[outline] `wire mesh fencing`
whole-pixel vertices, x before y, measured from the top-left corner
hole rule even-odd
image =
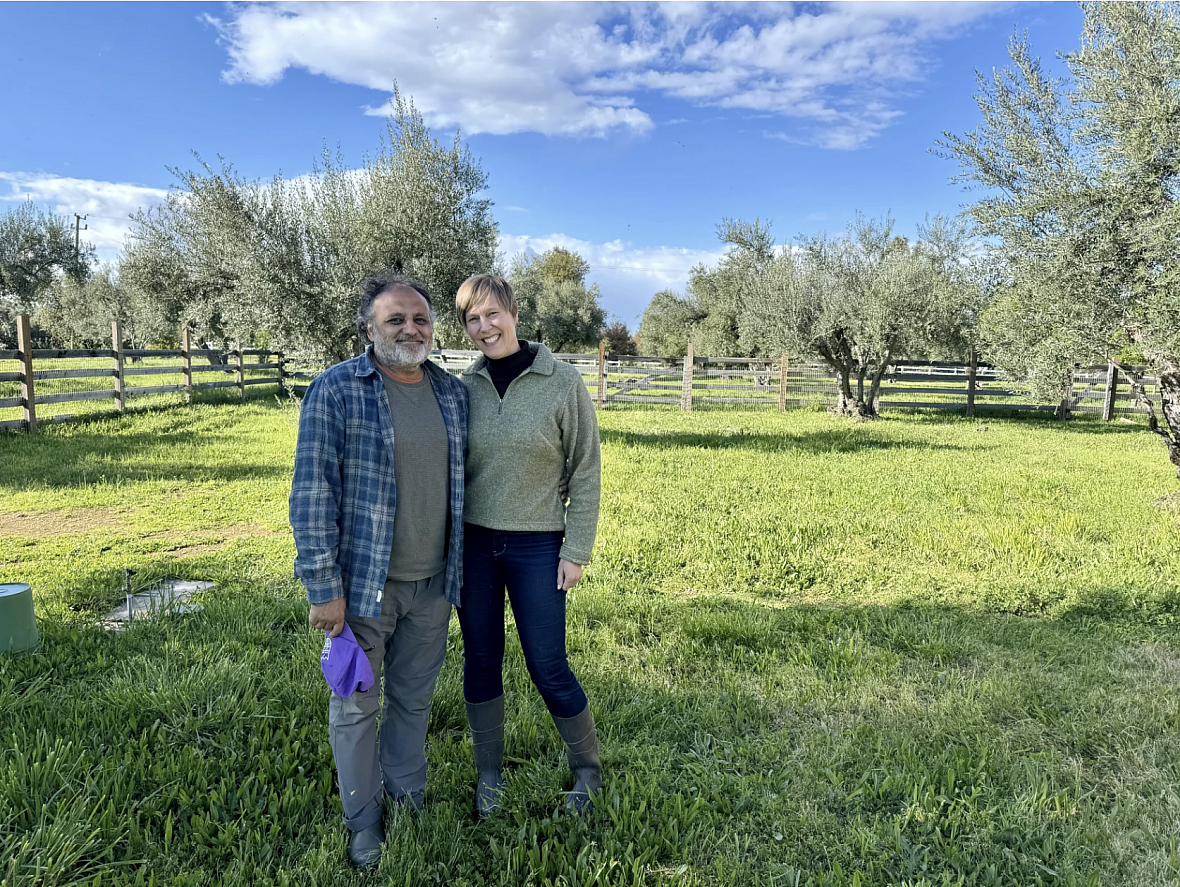
[[[578,368],[591,396],[601,409],[654,408],[687,410],[710,409],[827,409],[836,403],[840,391],[836,373],[827,364],[807,360],[718,357],[665,357],[609,355],[603,349],[598,353],[565,353],[554,355]],[[900,361],[885,368],[875,405],[878,410],[909,409],[934,409],[960,411],[973,416],[991,411],[1076,412],[1101,414],[1105,419],[1148,413],[1143,401],[1113,366],[1080,367],[1075,370],[1071,387],[1058,402],[1036,402],[1012,380],[1005,379],[998,369],[987,364],[934,361]],[[431,359],[452,372],[460,373],[479,357],[479,351],[436,351]],[[1142,395],[1158,398],[1158,379],[1145,375]],[[872,380],[851,378],[850,387],[855,398],[862,383],[866,395]]]

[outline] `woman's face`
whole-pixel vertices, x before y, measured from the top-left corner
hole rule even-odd
[[[516,334],[516,316],[507,310],[493,297],[488,297],[482,302],[467,310],[465,324],[466,332],[479,350],[488,358],[495,359],[506,357],[518,351],[519,346]]]

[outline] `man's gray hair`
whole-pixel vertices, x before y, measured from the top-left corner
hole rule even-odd
[[[424,298],[428,306],[432,324],[436,321],[436,316],[429,293],[423,284],[405,275],[394,273],[372,275],[364,279],[359,286],[359,298],[355,313],[355,323],[361,336],[368,338],[368,324],[373,320],[373,303],[378,296],[392,288],[405,287],[415,290]]]

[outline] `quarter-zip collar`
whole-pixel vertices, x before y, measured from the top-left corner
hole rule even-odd
[[[462,372],[464,376],[481,376],[487,380],[497,397],[497,414],[503,413],[505,399],[512,388],[522,378],[531,372],[535,372],[542,375],[553,375],[556,365],[556,361],[549,349],[541,343],[532,343],[526,342],[526,346],[533,352],[534,358],[532,364],[524,369],[519,375],[510,382],[502,398],[499,394],[487,368],[487,357],[481,354],[473,364]]]
[[[556,360],[550,350],[542,343],[526,342],[526,346],[535,354],[532,364],[521,373],[521,377],[530,372],[535,372],[545,375],[552,375],[556,365]],[[491,375],[487,370],[487,358],[482,353],[462,374],[466,376],[481,375],[492,383]]]

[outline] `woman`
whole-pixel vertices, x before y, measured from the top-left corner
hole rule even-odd
[[[464,523],[464,577],[459,614],[465,647],[464,688],[478,778],[474,807],[481,818],[500,808],[504,738],[503,660],[505,639],[504,596],[507,591],[530,675],[567,746],[567,759],[576,779],[565,806],[578,812],[592,805],[591,795],[602,786],[596,730],[585,693],[569,666],[565,646],[565,593],[579,582],[595,541],[600,495],[600,463],[598,429],[593,404],[577,369],[556,360],[546,346],[516,339],[517,305],[510,285],[500,277],[484,274],[465,280],[455,297],[458,315],[482,356],[462,374],[470,392],[469,447],[466,461]],[[568,473],[569,505],[564,508],[558,485]]]

